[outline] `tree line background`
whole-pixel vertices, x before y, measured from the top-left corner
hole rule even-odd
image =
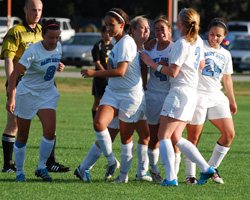
[[[131,18],[138,15],[145,15],[148,19],[153,19],[161,14],[167,14],[167,0],[123,0],[125,1],[113,0],[51,0],[43,0],[43,16],[50,17],[70,17],[73,23],[73,28],[77,29],[81,26],[84,26],[81,23],[93,20],[102,20],[108,10],[114,7],[122,8]],[[228,21],[250,21],[250,0],[178,0],[178,12],[184,7],[193,8],[199,12],[201,16],[201,32],[205,32],[210,21],[215,17],[224,17]],[[23,8],[24,4],[24,0],[12,0],[12,15],[22,18],[24,17],[24,13]],[[7,0],[0,0],[0,16],[7,16]]]

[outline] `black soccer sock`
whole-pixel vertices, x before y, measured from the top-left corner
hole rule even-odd
[[[13,147],[15,140],[15,136],[8,135],[4,133],[3,132],[2,139],[2,143],[4,159],[4,168],[6,168],[10,167],[10,163],[12,160],[13,151]]]
[[[96,110],[92,110],[92,117],[94,121],[95,116],[97,111]]]
[[[51,164],[56,162],[55,151],[56,140],[56,136],[55,135],[54,141],[54,145],[51,153],[49,158],[48,159],[46,163],[47,166]]]

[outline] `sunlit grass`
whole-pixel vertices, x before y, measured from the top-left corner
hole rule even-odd
[[[15,183],[15,174],[10,174],[0,173],[0,200],[10,199],[13,200],[25,199],[29,200],[38,199],[118,199],[179,199],[204,199],[208,200],[221,199],[230,200],[241,199],[249,199],[250,153],[249,145],[250,141],[249,134],[250,127],[249,123],[250,119],[250,98],[249,89],[250,83],[246,82],[236,82],[234,85],[239,112],[233,116],[235,125],[236,135],[229,152],[219,168],[220,174],[225,182],[225,185],[218,185],[209,180],[208,183],[202,186],[188,185],[185,182],[185,169],[183,155],[180,167],[180,171],[178,175],[179,187],[162,187],[155,183],[138,182],[134,181],[137,164],[136,146],[138,139],[137,133],[134,136],[135,147],[134,152],[134,157],[129,175],[129,184],[110,184],[104,182],[104,177],[105,171],[104,167],[107,163],[106,159],[103,155],[90,172],[92,182],[88,184],[83,183],[72,174],[75,168],[79,166],[85,157],[96,138],[93,128],[91,113],[91,107],[93,102],[93,98],[91,92],[92,79],[74,78],[56,78],[57,85],[61,95],[57,109],[57,139],[56,152],[57,160],[61,163],[72,168],[72,171],[67,173],[50,173],[55,182],[51,183],[45,183],[33,175],[38,162],[39,148],[42,136],[42,126],[37,116],[32,120],[25,164],[25,170],[27,181],[24,183]],[[220,135],[216,128],[209,122],[205,124],[203,133],[198,147],[206,160],[210,157],[214,146]],[[6,101],[4,84],[5,82],[5,77],[0,77],[1,90],[0,95],[0,131],[3,132],[6,122],[6,114],[5,105]],[[113,151],[117,158],[120,159],[121,148],[120,139],[118,136],[113,145]],[[159,168],[163,177],[165,176],[164,170],[159,160]],[[0,156],[0,167],[3,162],[3,157]],[[197,178],[200,172],[197,168]],[[0,142],[1,155],[2,155],[2,147]],[[119,172],[115,172],[115,177],[117,176]],[[182,135],[186,138],[186,132]]]

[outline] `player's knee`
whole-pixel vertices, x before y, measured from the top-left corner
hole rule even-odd
[[[231,143],[235,136],[235,131],[233,130],[231,131],[226,131],[222,133],[222,137],[224,137],[227,141],[227,142]]]
[[[104,130],[108,127],[105,127],[103,123],[95,118],[94,123],[94,130],[99,132]]]
[[[6,134],[15,136],[18,130],[17,124],[15,123],[8,123],[5,130]]]
[[[55,136],[55,129],[53,128],[48,128],[50,129],[45,129],[44,132],[44,137],[49,140],[53,140]]]
[[[152,140],[151,141],[151,137],[150,140],[148,144],[148,148],[151,149],[157,149],[159,147],[159,143],[158,139]]]
[[[234,138],[235,136],[235,131],[231,131],[228,135],[228,139],[231,143]]]
[[[199,140],[199,136],[197,135],[198,136],[194,135],[190,137],[189,135],[188,140],[195,145],[197,145],[197,144]]]
[[[144,145],[148,145],[150,137],[148,136],[149,137],[139,138],[139,139],[138,143]]]
[[[17,141],[22,144],[26,144],[28,140],[28,134],[18,134]]]

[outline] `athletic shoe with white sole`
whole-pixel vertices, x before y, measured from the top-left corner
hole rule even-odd
[[[74,175],[80,179],[81,180],[85,182],[90,182],[91,178],[90,177],[89,171],[87,170],[82,173],[80,170],[80,165],[79,167],[75,169],[74,174]]]
[[[189,184],[196,184],[197,182],[196,178],[194,177],[188,177],[190,178],[186,178],[186,183]]]
[[[213,167],[209,167],[209,169],[205,172],[201,172],[200,174],[200,178],[197,182],[196,185],[198,185],[205,184],[209,178],[211,178],[216,172],[214,168]]]
[[[176,179],[172,180],[173,181],[169,181],[166,179],[159,185],[164,186],[178,186],[178,183]]]
[[[224,182],[222,178],[220,176],[217,169],[215,169],[216,173],[214,174],[212,178],[214,182],[221,184],[224,184]]]
[[[17,176],[16,177],[16,181],[18,182],[22,182],[26,181],[25,175],[22,173]]]
[[[44,181],[48,182],[52,182],[53,180],[48,173],[48,171],[45,167],[44,169],[36,169],[35,174],[37,177],[41,177],[43,180]]]
[[[128,178],[124,179],[120,178],[119,174],[116,178],[109,182],[110,183],[128,183]]]
[[[163,179],[158,171],[158,173],[153,173],[150,169],[150,174],[152,178],[153,182],[160,183],[164,180]]]
[[[5,173],[15,173],[16,171],[15,162],[14,161],[10,161],[9,165],[7,167],[6,165],[2,168],[2,172]]]
[[[135,181],[145,181],[152,182],[152,177],[150,177],[148,173],[142,176],[137,176],[137,175],[136,173]]]
[[[105,180],[107,180],[111,179],[115,171],[115,170],[120,168],[120,164],[118,160],[116,158],[115,160],[115,164],[108,166],[109,165],[106,166],[107,170],[105,176]]]
[[[62,173],[70,171],[72,169],[69,167],[65,167],[65,166],[58,163],[59,162],[53,162],[55,163],[48,164],[47,169],[49,172],[62,172]]]
[[[15,166],[12,166],[8,167],[3,167],[2,170],[3,173],[15,173],[16,171],[16,170]]]

